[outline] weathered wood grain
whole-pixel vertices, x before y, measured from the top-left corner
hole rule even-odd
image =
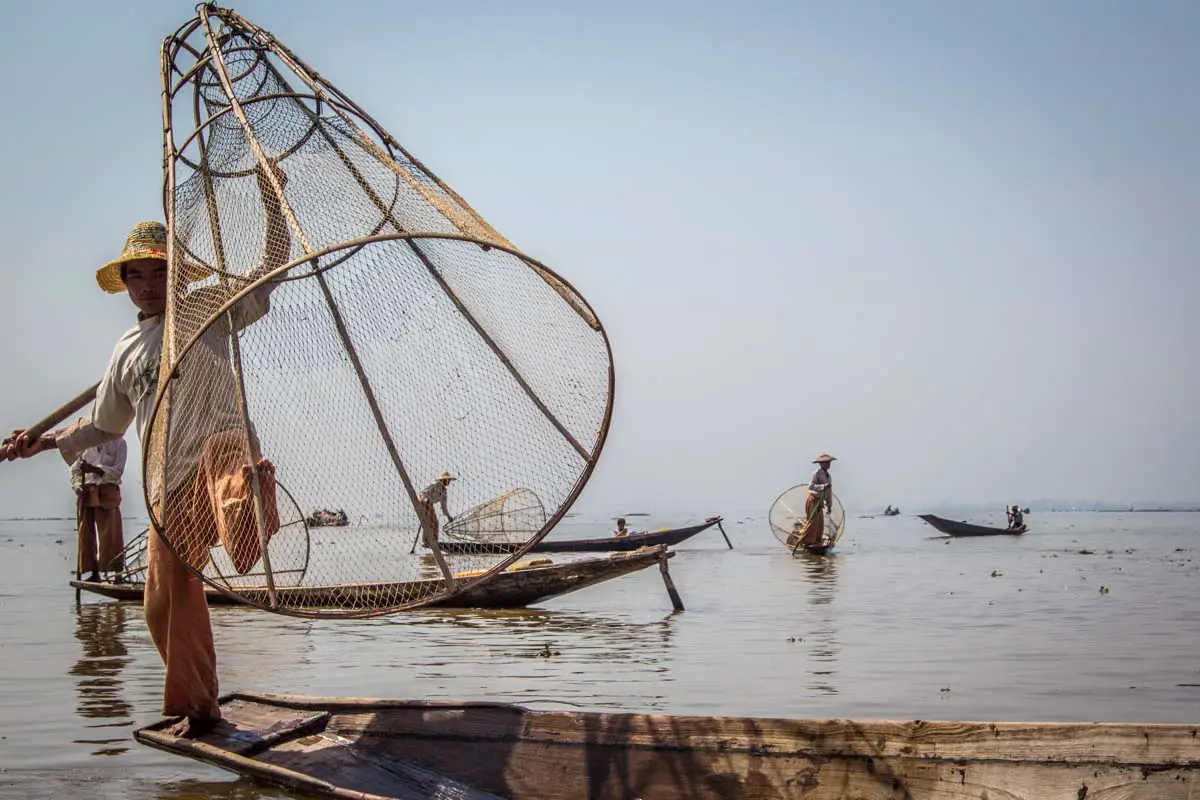
[[[229,724],[198,742],[172,741],[152,729],[137,732],[141,741],[327,797],[572,799],[725,800],[1088,800],[1200,800],[1200,741],[1196,725],[1083,724],[755,719],[536,711],[498,703],[446,703],[238,694],[221,699]],[[248,738],[262,741],[274,737],[254,760],[239,750]]]

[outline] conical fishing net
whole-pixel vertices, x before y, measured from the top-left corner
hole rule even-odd
[[[808,484],[804,483],[790,488],[780,495],[771,507],[769,514],[769,521],[772,531],[778,540],[791,550],[795,550],[798,543],[808,530],[809,515],[806,511],[806,504],[809,495]],[[832,510],[826,513],[822,504],[820,516],[822,528],[820,543],[816,547],[827,549],[832,548],[840,540],[845,528],[845,514],[843,506],[835,493],[832,497]]]
[[[175,552],[217,589],[264,608],[310,617],[379,614],[422,605],[489,579],[545,536],[582,490],[603,445],[611,414],[613,379],[608,337],[584,298],[551,270],[520,252],[347,98],[268,34],[229,10],[201,5],[197,16],[163,44],[163,68],[170,289],[156,407],[146,445],[145,486],[152,520]],[[514,517],[486,523],[522,545],[504,556],[471,547],[468,528],[447,529],[447,518],[520,489],[540,500],[541,517],[514,502]],[[352,524],[319,529],[302,573],[293,571],[309,541],[287,529],[279,485],[286,484],[299,508],[343,508]],[[455,552],[444,552],[437,542],[457,532]]]
[[[277,482],[277,496],[281,517],[280,530],[272,538],[271,548],[278,548],[288,556],[287,562],[273,562],[274,574],[281,585],[303,585],[303,576],[307,570],[311,551],[311,533],[294,499],[284,486]],[[119,571],[121,583],[143,585],[146,579],[148,538],[150,529],[146,528],[126,544],[118,560],[122,567]],[[210,551],[211,562],[207,570],[217,577],[225,576],[227,580],[233,580],[252,587],[263,582],[263,572],[238,575],[229,560],[228,553],[219,547]],[[288,546],[279,547],[285,540]]]
[[[481,504],[457,516],[445,526],[445,538],[461,542],[469,542],[514,544],[528,541],[544,527],[546,519],[545,509],[537,495],[528,489],[520,488]]]

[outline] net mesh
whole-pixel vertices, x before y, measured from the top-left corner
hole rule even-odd
[[[792,551],[808,531],[809,516],[806,512],[806,505],[809,495],[808,484],[804,483],[790,488],[778,497],[769,511],[769,522],[775,537]],[[845,512],[840,500],[835,493],[831,499],[832,510],[825,512],[822,504],[820,512],[822,531],[820,541],[813,546],[826,549],[832,548],[840,540],[845,528]]]
[[[582,489],[602,446],[611,413],[612,367],[607,337],[587,303],[555,273],[521,253],[349,101],[265,32],[228,10],[200,7],[200,16],[164,44],[164,85],[168,100],[167,228],[173,244],[157,401],[146,439],[145,483],[152,521],[179,556],[216,588],[251,603],[288,614],[328,616],[386,613],[429,603],[503,570],[546,534]],[[344,510],[348,524],[323,529],[311,542],[299,508]],[[486,544],[499,539],[521,545],[509,554],[487,552]],[[442,537],[456,541],[452,554],[437,545]],[[320,595],[320,609],[304,599]],[[285,482],[290,502],[279,502]]]
[[[466,543],[470,542],[516,544],[530,540],[545,525],[546,517],[544,506],[536,494],[528,489],[520,488],[483,503],[459,515],[446,525],[446,535],[448,539]]]

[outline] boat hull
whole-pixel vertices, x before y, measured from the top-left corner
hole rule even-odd
[[[1076,800],[1085,796],[1126,800],[1191,800],[1200,781],[1200,744],[1193,725],[816,720],[804,720],[540,711],[499,703],[441,703],[240,693],[221,698],[223,720],[214,731],[191,740],[171,735],[168,719],[134,732],[137,742],[319,797],[394,800],[453,797],[468,800],[553,800],[641,798],[660,800],[774,800],[782,797],[815,800],[968,800],[989,797],[1017,800]]]
[[[960,537],[979,536],[1005,535],[1014,536],[1021,535],[1027,532],[1027,527],[1023,526],[1018,529],[1003,529],[977,525],[950,520],[933,515],[917,515],[937,530],[950,536]]]
[[[715,517],[695,526],[633,534],[623,537],[610,536],[601,538],[574,540],[542,540],[527,551],[533,553],[557,552],[561,553],[576,552],[626,552],[658,545],[675,546],[720,523],[721,517]],[[515,553],[524,545],[520,543],[485,543],[439,540],[438,544],[443,553],[451,554],[468,553],[507,554]]]
[[[583,559],[571,562],[503,571],[487,581],[433,603],[431,607],[476,608],[520,608],[644,569],[674,556],[666,547],[661,546],[628,553],[616,553],[607,557]],[[382,583],[346,586],[276,587],[277,593],[290,594],[289,605],[316,608],[327,607],[368,609],[392,605],[400,588],[396,584]],[[142,602],[144,594],[144,583],[115,584],[71,581],[72,587],[117,600]],[[205,590],[209,605],[244,605],[237,600],[206,585]],[[245,596],[252,596],[259,590],[265,597],[266,589],[238,589]]]

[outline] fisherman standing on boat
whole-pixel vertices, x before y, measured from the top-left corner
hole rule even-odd
[[[1023,519],[1023,515],[1018,505],[1014,504],[1008,512],[1008,529],[1013,530],[1019,529],[1024,526]]]
[[[279,526],[273,465],[258,454],[257,440],[252,438],[256,467],[245,464],[243,419],[236,408],[228,350],[229,337],[262,317],[269,310],[269,297],[277,284],[266,283],[234,304],[219,322],[206,330],[172,390],[172,455],[163,474],[147,474],[156,484],[165,481],[169,497],[167,529],[177,532],[171,544],[184,550],[179,556],[156,530],[149,536],[144,603],[146,625],[165,665],[163,715],[186,718],[171,732],[180,736],[195,736],[212,729],[220,719],[215,651],[203,581],[194,571],[206,566],[209,548],[220,540],[241,575],[261,557],[251,484],[257,473],[268,538]],[[173,288],[168,285],[168,247],[166,227],[157,221],[135,225],[120,256],[96,271],[97,284],[108,293],[126,292],[139,311],[138,325],[120,338],[97,392],[92,416],[31,441],[24,431],[15,431],[0,448],[3,459],[28,458],[45,451],[58,450],[70,464],[86,449],[122,437],[129,424],[136,424],[141,442],[146,443],[156,401],[164,333],[163,318],[171,291],[185,296],[196,319],[206,319],[230,299],[237,286],[209,284],[189,291],[188,286],[211,275],[211,270],[196,264],[180,264]],[[264,252],[260,266],[241,279],[242,285],[286,263],[292,239],[278,196],[260,165],[254,169],[266,219]],[[286,185],[286,175],[272,163],[277,184]],[[149,485],[146,496],[160,498],[162,486]]]
[[[422,507],[429,522],[429,529],[435,542],[439,534],[439,523],[435,507],[439,503],[448,523],[452,523],[454,518],[449,511],[447,505],[447,488],[450,482],[456,480],[449,472],[443,471],[435,482],[431,484],[420,493],[419,497]]]
[[[120,485],[127,457],[127,446],[123,437],[86,450],[70,467],[70,479],[77,498],[77,571],[88,582],[101,582],[101,572],[116,572],[124,568],[119,562],[124,546],[120,506],[121,500]]]
[[[819,466],[810,478],[805,506],[805,516],[807,527],[800,544],[806,547],[812,547],[822,544],[824,533],[824,515],[832,510],[832,481],[829,471],[830,464],[835,458],[827,454],[823,454],[813,461]]]

